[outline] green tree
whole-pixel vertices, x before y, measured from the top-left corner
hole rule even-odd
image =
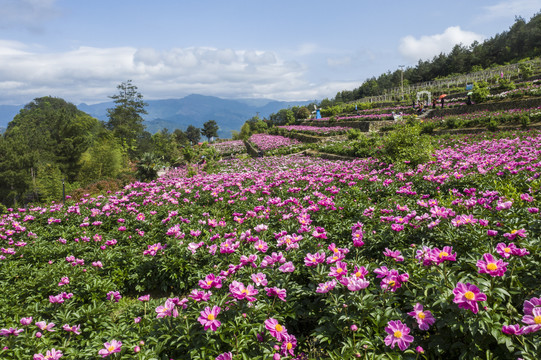
[[[270,120],[272,124],[277,125],[282,125],[293,124],[295,121],[295,117],[293,111],[289,109],[282,109],[275,113],[270,115]]]
[[[192,144],[193,145],[197,144],[199,142],[201,134],[200,133],[200,129],[192,125],[187,126],[186,135],[189,140]]]
[[[309,109],[307,108],[303,106],[303,107],[298,108],[297,113],[296,111],[295,116],[296,120],[304,120],[309,118],[311,114]]]
[[[201,134],[206,137],[210,143],[212,137],[216,137],[218,136],[217,132],[219,129],[218,125],[217,125],[216,121],[212,120],[209,120],[203,124],[203,129],[201,130]]]
[[[133,85],[130,79],[117,86],[118,94],[109,97],[114,100],[116,107],[107,109],[109,119],[107,126],[121,141],[122,145],[126,148],[131,157],[135,157],[136,144],[136,140],[143,132],[145,128],[142,115],[147,114],[145,107],[148,104],[143,101],[143,95],[137,91],[137,86]]]

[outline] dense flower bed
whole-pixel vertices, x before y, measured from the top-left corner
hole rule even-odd
[[[265,151],[271,150],[282,147],[291,145],[300,144],[301,142],[297,140],[277,135],[261,134],[253,134],[249,140],[257,146],[260,150]]]
[[[232,140],[228,141],[220,142],[212,144],[220,154],[225,155],[237,154],[246,152],[246,148],[243,141],[241,140]]]
[[[290,132],[303,132],[314,133],[322,135],[326,135],[338,133],[342,133],[346,132],[352,128],[348,127],[339,127],[341,126],[333,127],[320,127],[314,126],[292,125],[286,126],[278,126],[278,128],[284,129]]]
[[[12,210],[0,220],[0,280],[2,287],[1,358],[82,359],[119,356],[142,359],[321,358],[479,358],[489,357],[535,359],[541,350],[541,291],[539,286],[541,242],[540,196],[541,136],[525,133],[502,139],[481,138],[442,140],[432,162],[410,169],[369,159],[350,162],[333,162],[301,157],[275,157],[223,162],[223,171],[214,175],[201,172],[192,177],[170,175],[152,183],[134,183],[114,194],[43,207]]]

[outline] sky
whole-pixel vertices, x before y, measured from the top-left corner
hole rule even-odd
[[[449,52],[456,43],[468,46],[474,41],[481,42],[509,29],[518,15],[527,21],[541,10],[541,0],[456,0],[452,1],[400,0],[274,0],[268,1],[250,0],[0,0],[0,105],[21,105],[43,96],[59,97],[74,104],[107,102],[116,93],[118,84],[131,80],[146,100],[181,98],[190,94],[210,95],[228,99],[259,98],[293,101],[333,98],[338,91],[354,89],[371,77],[399,69],[400,65],[415,67],[419,60],[430,60],[436,55]]]

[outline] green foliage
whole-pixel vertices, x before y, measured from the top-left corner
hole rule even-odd
[[[499,122],[497,118],[491,117],[488,123],[487,124],[487,128],[489,131],[493,131],[493,132],[498,130],[499,124]]]
[[[390,132],[384,139],[384,156],[387,162],[398,163],[402,163],[406,162],[410,167],[415,167],[419,164],[424,163],[430,160],[433,151],[433,147],[430,138],[426,135],[421,135],[421,127],[418,125],[408,125],[407,124],[398,127],[395,131]]]
[[[519,69],[521,78],[523,79],[527,79],[533,75],[533,71],[531,63],[521,62],[519,64]]]
[[[507,91],[515,89],[516,87],[514,83],[514,82],[507,78],[499,78],[498,82],[499,86],[498,89],[503,91]]]
[[[115,107],[107,110],[108,118],[107,127],[119,138],[124,147],[132,158],[136,155],[136,143],[137,139],[143,132],[145,128],[143,121],[142,115],[147,114],[145,107],[148,104],[143,101],[143,95],[137,91],[137,86],[133,85],[131,80],[122,83],[117,86],[118,94],[109,97],[115,102]]]
[[[159,157],[152,153],[144,153],[136,164],[137,176],[143,181],[149,181],[154,180],[157,178],[159,170],[167,165],[161,162]]]
[[[92,183],[104,178],[115,178],[123,171],[125,161],[122,148],[118,143],[116,139],[109,135],[104,135],[97,140],[86,152],[82,154],[80,161],[80,170],[77,177],[78,181],[85,185]]]
[[[187,128],[186,132],[186,136],[191,143],[193,145],[197,144],[200,140],[201,135],[200,130],[200,129],[192,125],[189,125]]]
[[[472,99],[475,103],[481,103],[485,101],[490,92],[489,88],[488,87],[488,83],[485,81],[481,81],[479,82],[475,82],[473,86],[473,90]]]
[[[357,140],[361,138],[361,136],[363,136],[360,130],[358,129],[352,129],[348,130],[347,136],[349,140]]]
[[[203,128],[201,130],[201,134],[206,137],[208,138],[209,143],[212,137],[216,137],[218,136],[217,132],[219,129],[218,125],[217,125],[216,121],[213,120],[209,120],[203,124]]]

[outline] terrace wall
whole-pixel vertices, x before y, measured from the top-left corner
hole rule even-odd
[[[457,115],[482,111],[493,111],[514,109],[521,108],[528,108],[541,107],[541,98],[537,97],[536,98],[517,100],[500,101],[469,105],[457,106],[450,108],[437,108],[429,113],[426,117],[429,118]]]
[[[362,132],[366,132],[377,131],[382,127],[389,126],[395,124],[395,121],[391,120],[369,121],[336,121],[330,122],[327,120],[323,120],[309,121],[309,120],[302,123],[304,125],[324,127],[329,127],[338,126],[349,127],[353,128],[358,129]]]

